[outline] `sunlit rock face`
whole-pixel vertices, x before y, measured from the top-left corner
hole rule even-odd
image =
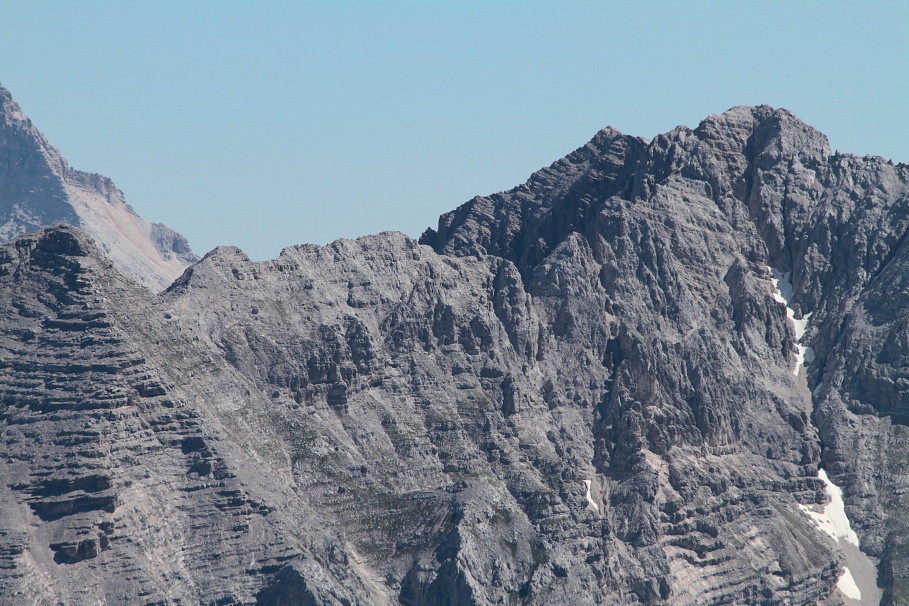
[[[156,292],[164,289],[190,264],[198,260],[183,237],[163,225],[142,220],[124,200],[123,193],[106,177],[74,170],[24,115],[7,90],[0,85],[0,241],[5,241],[26,232],[57,223],[78,226],[90,234],[120,270]]]
[[[837,604],[850,597],[844,569],[862,586],[843,541],[825,532],[832,482],[842,488],[843,511],[864,553],[880,559],[886,599],[899,604],[906,553],[901,439],[909,340],[904,338],[908,169],[882,160],[831,154],[824,137],[782,109],[738,108],[647,141],[605,129],[584,146],[509,192],[470,200],[417,242],[397,232],[286,249],[274,261],[252,262],[237,248],[216,248],[158,296],[128,280],[86,234],[63,226],[24,236],[0,248],[0,430],[0,592],[11,604],[108,603],[489,605],[493,604]]]

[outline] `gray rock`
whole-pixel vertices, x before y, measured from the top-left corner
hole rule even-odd
[[[901,310],[907,291],[904,240],[909,169],[880,160],[831,154],[823,137],[783,110],[739,107],[647,142],[604,129],[587,145],[508,192],[468,201],[417,242],[397,233],[287,248],[274,261],[252,262],[237,248],[218,247],[157,296],[122,276],[85,234],[61,226],[21,237],[0,249],[0,429],[0,592],[10,604],[403,604],[410,605],[563,604],[838,604],[842,553],[798,507],[826,500],[817,469],[822,463],[841,486],[866,553],[881,557],[891,600],[898,604],[909,567],[904,533],[902,426],[907,342]],[[812,316],[806,340],[817,354],[807,371],[794,376],[796,341],[783,306],[773,300],[768,265],[793,272],[793,307]]]
[[[90,234],[114,262],[118,269],[156,292],[164,289],[189,265],[197,260],[184,237],[161,224],[150,224],[137,215],[131,207],[125,203],[123,193],[106,177],[73,169],[23,114],[6,89],[0,86],[0,219],[0,241],[6,241],[20,234],[57,223],[78,226]]]

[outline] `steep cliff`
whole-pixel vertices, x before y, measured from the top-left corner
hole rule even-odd
[[[654,320],[643,324],[655,348],[664,348],[668,327],[657,323],[685,299],[685,291],[717,283],[718,274],[725,271],[732,331],[724,337],[733,347],[749,334],[756,336],[780,324],[754,317],[754,302],[739,298],[733,285],[771,265],[792,277],[794,314],[809,326],[802,340],[813,352],[804,377],[791,380],[819,429],[817,444],[822,447],[822,464],[845,490],[847,508],[867,553],[883,558],[882,574],[889,589],[885,600],[906,604],[909,597],[904,487],[905,408],[909,403],[906,363],[906,233],[909,222],[909,167],[878,158],[831,153],[825,137],[784,110],[740,107],[707,119],[696,130],[680,127],[647,143],[605,129],[585,147],[532,177],[524,186],[487,198],[477,198],[440,219],[438,231],[429,230],[421,239],[443,253],[462,255],[496,254],[514,261],[525,276],[534,275],[570,231],[602,251],[603,275],[619,294],[623,321],[641,314],[641,306],[653,308]],[[741,257],[732,261],[716,257],[721,248],[703,235],[715,227],[733,241]],[[701,361],[715,381],[718,365],[742,366],[723,355]],[[712,294],[701,302],[700,318],[708,323],[705,311],[726,302]],[[676,384],[663,367],[653,370],[660,384]],[[630,283],[639,289],[642,282],[654,284],[648,293],[628,293]],[[783,352],[794,353],[793,334],[784,338]],[[733,418],[748,407],[735,397]],[[754,337],[744,343],[744,351],[753,351]],[[697,352],[685,351],[683,359],[698,358]],[[683,296],[666,291],[674,286]]]
[[[21,237],[0,251],[0,430],[0,592],[12,604],[564,604],[842,604],[843,549],[808,514],[829,499],[820,466],[845,490],[846,508],[866,553],[881,558],[889,599],[900,604],[909,565],[902,493],[907,477],[901,447],[909,344],[904,319],[908,167],[831,153],[824,137],[783,110],[739,107],[647,142],[606,128],[588,144],[511,191],[467,202],[416,242],[397,232],[285,250],[274,261],[252,262],[237,248],[216,248],[158,296],[122,277],[91,240],[73,228],[58,227]],[[792,292],[781,299],[769,266],[791,276]],[[808,330],[798,336],[786,307]]]

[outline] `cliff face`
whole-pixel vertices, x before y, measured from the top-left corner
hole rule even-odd
[[[287,249],[275,260],[254,263],[233,247],[213,250],[158,297],[122,277],[89,238],[64,226],[18,238],[0,252],[0,428],[0,591],[13,604],[165,603],[242,604],[790,604],[840,603],[841,546],[819,531],[803,508],[827,499],[819,465],[845,490],[846,507],[866,553],[880,557],[891,601],[901,603],[907,561],[903,448],[909,343],[905,323],[908,168],[873,158],[831,155],[824,137],[781,109],[737,108],[647,142],[609,130],[510,192],[468,201],[417,242],[395,233]],[[774,289],[768,265],[792,276],[789,306],[809,326],[800,344]],[[814,347],[800,369],[798,345]]]
[[[156,292],[165,288],[190,264],[198,260],[183,237],[161,224],[150,224],[137,215],[125,202],[121,191],[106,177],[74,170],[23,114],[6,89],[0,86],[0,206],[0,241],[5,241],[26,232],[57,223],[77,226],[91,234],[120,270]]]
[[[568,230],[577,232],[601,254],[603,269],[623,306],[618,316],[626,321],[650,309],[642,334],[660,349],[674,328],[665,324],[677,305],[694,312],[688,331],[713,323],[712,335],[751,358],[758,339],[780,324],[755,312],[756,300],[742,299],[736,292],[767,265],[790,274],[793,287],[790,304],[809,324],[802,342],[814,350],[803,377],[789,378],[796,397],[803,400],[817,427],[823,465],[845,490],[847,510],[867,552],[883,558],[882,573],[891,587],[885,599],[907,604],[906,517],[904,451],[909,385],[906,369],[906,232],[909,225],[909,167],[880,159],[831,153],[825,137],[784,110],[740,107],[707,119],[695,130],[681,127],[646,144],[605,129],[589,144],[510,192],[474,200],[440,219],[438,231],[427,231],[422,240],[444,253],[460,255],[495,254],[513,260],[524,275],[536,274]],[[718,366],[748,367],[717,352],[700,363],[715,380]],[[686,306],[687,291],[721,284],[729,288]],[[751,395],[727,399],[734,420],[754,402]],[[683,324],[670,341],[694,345]],[[662,368],[653,371],[662,386],[678,383]],[[732,443],[760,443],[734,431],[728,436]],[[782,350],[793,354],[792,335],[783,335]],[[698,352],[683,351],[682,359],[698,359]],[[732,322],[725,335],[719,318]],[[655,285],[641,293],[641,283]],[[775,381],[774,392],[787,381]]]

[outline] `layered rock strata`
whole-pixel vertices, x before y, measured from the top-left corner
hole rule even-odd
[[[90,239],[72,228],[54,228],[20,238],[1,249],[0,294],[5,302],[0,345],[0,501],[0,592],[13,604],[557,604],[838,604],[842,549],[807,514],[828,501],[819,466],[844,490],[845,506],[864,552],[880,558],[889,603],[901,603],[907,554],[901,505],[902,371],[909,344],[899,333],[909,167],[831,153],[824,137],[783,110],[739,107],[647,142],[609,129],[513,191],[468,201],[417,242],[395,233],[287,249],[275,260],[255,263],[234,247],[213,250],[158,297],[123,277]],[[766,267],[792,273],[791,315],[813,314],[800,343]],[[815,349],[803,372],[793,373],[801,345]]]
[[[866,553],[882,558],[881,583],[886,586],[884,603],[906,603],[906,504],[902,499],[906,474],[899,453],[905,438],[904,409],[909,401],[905,374],[906,339],[900,338],[905,297],[906,230],[909,223],[909,167],[876,157],[832,153],[824,136],[785,111],[763,107],[734,109],[704,121],[694,130],[682,127],[648,142],[605,129],[583,148],[532,177],[524,186],[487,198],[477,198],[441,218],[438,230],[426,232],[422,240],[444,253],[460,255],[496,254],[514,261],[523,275],[532,277],[558,249],[566,233],[580,234],[602,258],[603,275],[625,302],[622,318],[642,313],[629,308],[650,308],[655,315],[672,318],[679,296],[668,293],[702,289],[703,280],[728,268],[722,278],[730,286],[761,272],[750,263],[762,260],[792,276],[794,317],[813,315],[803,342],[816,357],[807,365],[805,382],[796,377],[794,388],[818,429],[823,464],[836,484],[844,487],[846,508]],[[732,344],[780,325],[774,321],[749,328],[755,303],[728,292],[733,323]],[[733,241],[744,259],[717,260],[715,245],[703,235],[714,226]],[[784,337],[783,351],[793,366],[801,350],[793,332]],[[653,347],[665,349],[665,326],[650,322]],[[660,383],[677,384],[658,366],[654,371]],[[627,285],[656,284],[645,292],[628,293]],[[724,367],[730,358],[722,354],[704,366]],[[753,441],[740,434],[731,440],[738,445]],[[713,309],[708,299],[699,315]],[[731,398],[737,411],[748,409]]]

